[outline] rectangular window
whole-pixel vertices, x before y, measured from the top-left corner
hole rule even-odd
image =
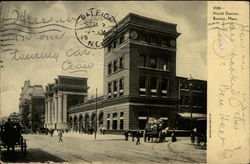
[[[190,97],[186,96],[184,98],[184,105],[189,105],[189,98]]]
[[[120,118],[123,118],[124,113],[122,112],[120,112]]]
[[[124,41],[125,43],[125,39],[123,35],[120,39],[120,43],[121,45]]]
[[[110,129],[110,120],[107,120],[107,129]]]
[[[150,42],[154,44],[158,43],[157,42],[157,38],[153,36],[151,37],[150,38]]]
[[[120,96],[123,95],[124,91],[124,79],[123,78],[119,80],[119,92]]]
[[[117,118],[117,113],[113,113],[113,118]]]
[[[183,96],[180,96],[180,105],[181,105],[185,104],[183,102]]]
[[[179,85],[180,85],[180,89],[183,89],[184,85],[183,82],[180,82]]]
[[[113,120],[112,129],[116,130],[117,128],[117,120]]]
[[[113,48],[116,48],[117,44],[117,41],[114,41],[113,46]]]
[[[111,46],[112,45],[108,46],[108,52],[111,51]]]
[[[169,64],[167,59],[161,59],[160,62],[160,69],[166,71],[170,70],[169,69]]]
[[[113,96],[116,97],[117,97],[117,81],[113,81]]]
[[[161,95],[163,96],[167,96],[168,94],[169,83],[168,79],[162,79],[161,82]]]
[[[140,76],[139,81],[139,94],[142,95],[146,95],[146,83],[147,77],[145,76]]]
[[[150,80],[150,94],[154,96],[156,96],[157,90],[157,78],[155,77],[151,77]]]
[[[145,34],[141,34],[140,36],[140,40],[145,42],[146,40],[146,35]]]
[[[146,64],[146,55],[140,55],[139,58],[139,66],[144,67],[148,66]]]
[[[111,98],[112,94],[111,95],[112,91],[112,83],[110,83],[112,82],[108,83],[108,98]]]
[[[122,118],[120,121],[120,130],[123,130],[123,126],[125,125],[123,125],[124,123]]]
[[[108,66],[108,74],[111,74],[112,72],[112,63],[109,63]]]
[[[113,64],[113,70],[115,73],[118,69],[118,61],[116,59]]]
[[[155,57],[151,57],[150,60],[150,68],[156,68],[157,64],[157,58]]]
[[[124,57],[121,57],[119,60],[119,67],[120,69],[124,68]]]

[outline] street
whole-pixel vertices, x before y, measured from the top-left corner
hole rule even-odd
[[[141,145],[136,145],[129,137],[129,141],[125,141],[123,135],[102,135],[98,134],[96,140],[94,139],[94,135],[78,134],[64,134],[63,138],[63,142],[58,142],[59,137],[55,134],[52,138],[50,135],[24,135],[24,137],[27,141],[28,148],[27,149],[27,153],[21,153],[19,149],[8,153],[5,151],[2,152],[2,160],[5,162],[69,162],[73,163],[77,162],[84,163],[206,163],[206,150],[195,149],[191,143],[189,137],[178,137],[176,142],[171,142],[169,138],[165,139],[168,141],[161,143],[145,143],[141,137]]]

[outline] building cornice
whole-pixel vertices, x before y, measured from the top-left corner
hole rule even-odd
[[[101,108],[116,105],[127,103],[138,103],[146,105],[153,105],[170,106],[168,105],[175,106],[179,99],[177,98],[171,98],[149,97],[131,96],[120,96],[122,97],[118,97],[104,100],[100,101],[97,102],[97,107],[98,109]],[[80,104],[77,106],[70,107],[70,108],[68,111],[69,114],[77,113],[80,112],[87,111],[95,109],[95,103],[83,103],[85,104]]]

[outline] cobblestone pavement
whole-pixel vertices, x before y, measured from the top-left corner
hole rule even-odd
[[[93,135],[71,133],[63,135],[63,142],[59,143],[56,133],[52,138],[48,135],[24,135],[24,137],[27,141],[28,148],[26,154],[23,154],[18,150],[8,153],[3,150],[2,156],[2,160],[6,162],[59,162],[82,163],[158,163],[206,163],[206,150],[196,149],[194,147],[190,142],[190,137],[181,137],[177,138],[177,142],[171,142],[169,138],[165,139],[168,141],[161,143],[152,142],[150,143],[145,143],[141,138],[141,145],[136,145],[129,137],[129,141],[125,141],[123,135],[97,135],[97,139],[95,140]]]

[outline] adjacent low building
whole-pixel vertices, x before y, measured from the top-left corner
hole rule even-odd
[[[28,80],[24,82],[24,86],[21,88],[21,92],[19,100],[19,115],[20,121],[23,127],[29,129],[34,130],[39,128],[44,127],[45,104],[45,100],[44,91],[41,85],[31,85],[31,82]]]
[[[68,119],[67,121],[68,110],[71,106],[85,102],[87,99],[87,89],[88,91],[87,83],[87,79],[85,78],[76,77],[64,76],[59,75],[58,78],[56,78],[54,83],[49,84],[46,86],[45,97],[45,127],[51,129],[64,129],[68,128]]]

